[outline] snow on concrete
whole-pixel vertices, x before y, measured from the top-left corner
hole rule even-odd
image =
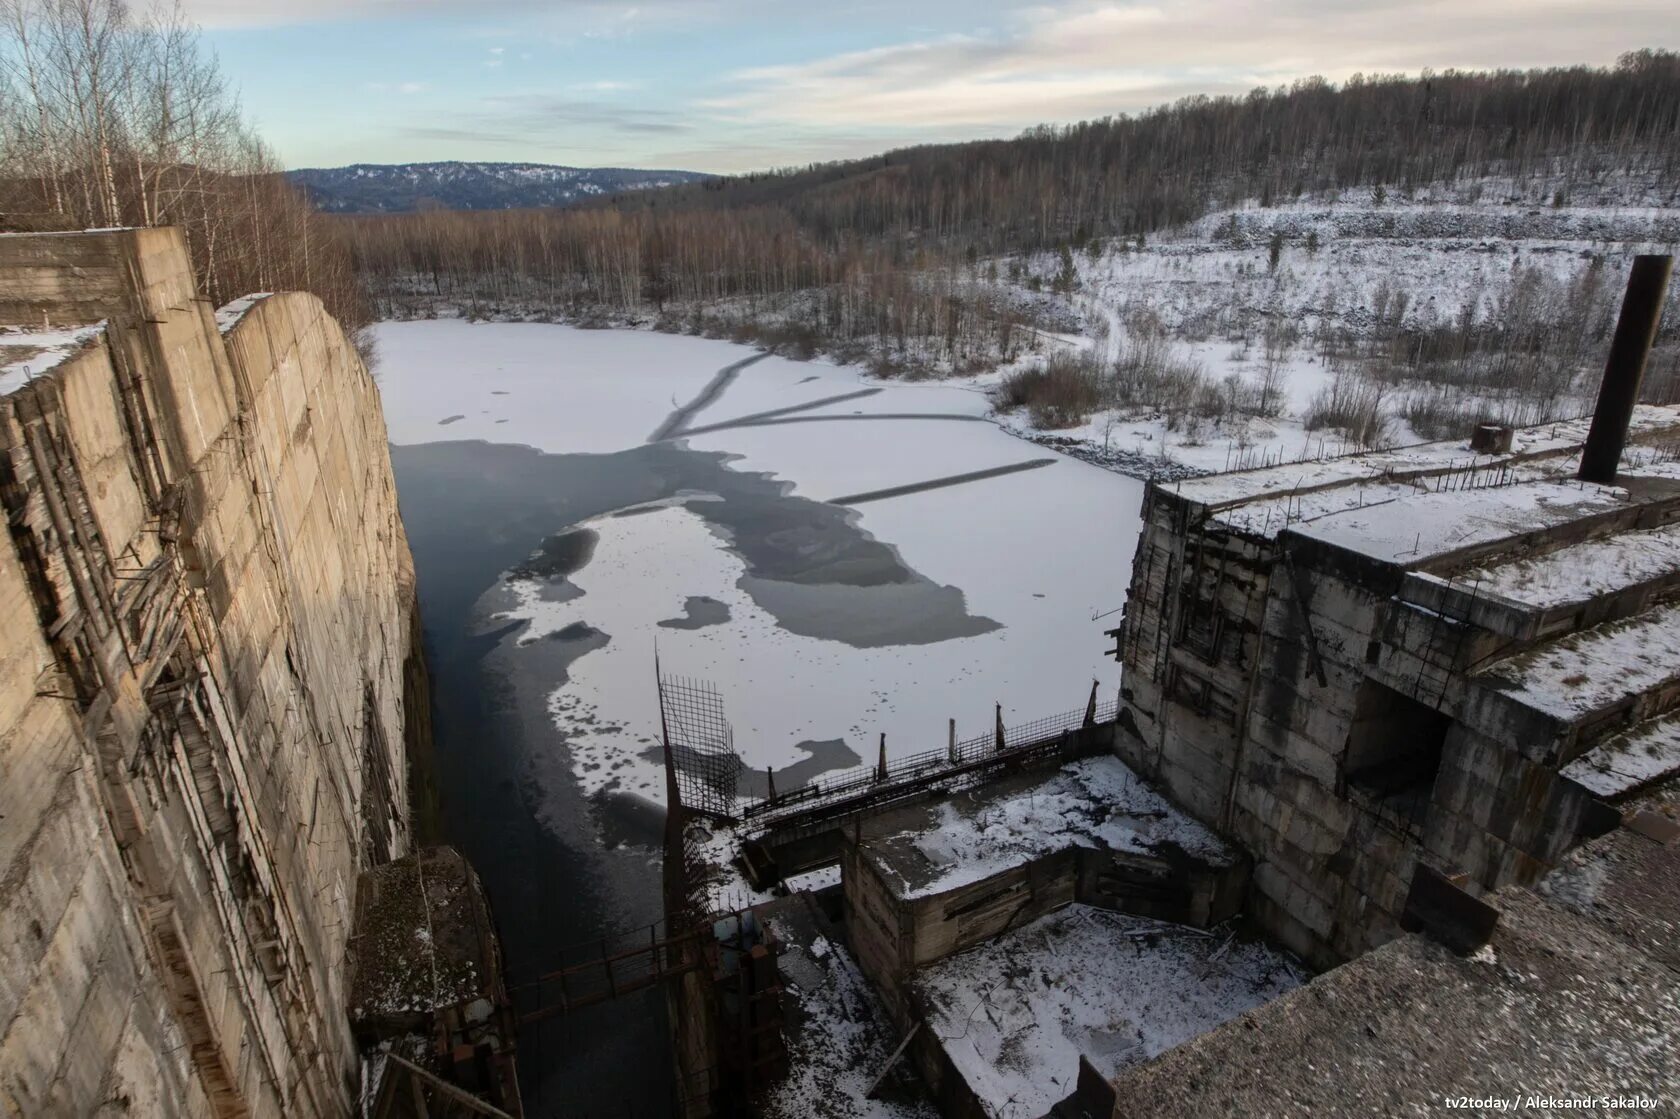
[[[1111,695],[1119,682],[1096,616],[1120,607],[1138,529],[1141,482],[1063,457],[1049,467],[858,505],[852,521],[933,583],[961,589],[968,614],[1000,623],[988,633],[933,642],[866,648],[786,631],[741,585],[748,568],[729,542],[686,506],[711,497],[700,493],[631,517],[603,516],[587,523],[599,536],[590,563],[568,578],[581,594],[557,603],[515,580],[516,600],[503,617],[529,623],[516,639],[531,642],[581,625],[606,636],[605,644],[571,662],[549,705],[583,789],[663,800],[652,670],[656,643],[665,672],[708,679],[721,690],[740,754],[753,770],[783,769],[822,749],[845,765],[873,759],[878,734],[886,732],[890,756],[942,746],[951,717],[964,737],[990,730],[996,701],[1010,724],[1083,707],[1093,678]],[[381,390],[393,443],[478,439],[532,445],[548,451],[615,451],[641,444],[730,365],[759,356],[743,347],[684,336],[532,324],[478,324],[446,321],[380,324]],[[794,415],[906,414],[936,417],[732,426],[685,438],[697,449],[738,455],[730,468],[771,473],[795,494],[821,500],[1041,457],[1045,453],[984,422],[985,396],[957,386],[867,382],[854,370],[771,357],[746,365],[688,425],[698,428],[873,388],[881,391]],[[698,594],[724,604],[728,621],[691,630],[661,626]],[[834,587],[836,610],[854,588]],[[796,784],[778,772],[778,789]]]
[[[0,327],[0,395],[11,394],[37,377],[51,371],[104,331],[106,324],[102,321],[96,324],[40,330],[23,327]]]
[[[1586,601],[1680,573],[1680,524],[1655,529],[1624,533],[1600,539],[1589,540],[1547,553],[1467,570],[1453,576],[1453,584],[1543,609]]]
[[[938,1113],[927,1103],[868,1098],[866,1094],[897,1044],[884,1009],[845,946],[818,935],[809,942],[774,916],[767,922],[779,943],[779,966],[784,978],[784,998],[797,1002],[798,1026],[790,1046],[788,1078],[768,1091],[756,1111],[767,1119],[933,1119]]]
[[[1081,1054],[1109,1078],[1303,984],[1310,976],[1296,960],[1261,943],[1121,915],[1077,903],[972,950],[943,960],[920,972],[913,984],[929,1008],[927,1022],[988,1116],[1005,1119],[1042,1116],[1074,1090]]]
[[[218,328],[224,335],[231,330],[258,304],[272,294],[268,292],[259,292],[249,294],[234,300],[216,310],[215,315]]]
[[[1561,525],[1593,514],[1609,512],[1627,503],[1626,490],[1559,480],[1494,487],[1463,492],[1421,493],[1332,513],[1292,526],[1296,533],[1384,562],[1411,565],[1467,548]]]
[[[1372,504],[1388,488],[1408,478],[1438,475],[1450,471],[1485,476],[1503,468],[1531,478],[1573,472],[1577,459],[1569,453],[1584,442],[1591,420],[1581,419],[1544,424],[1518,430],[1510,455],[1475,455],[1464,440],[1449,440],[1367,452],[1350,451],[1337,457],[1320,457],[1172,482],[1174,492],[1219,511],[1221,521],[1246,528],[1263,518],[1270,501],[1280,513],[1287,500],[1291,509],[1305,508],[1308,518],[1341,508]],[[1680,433],[1680,409],[1641,404],[1630,423],[1631,437],[1664,439]],[[1628,451],[1631,459],[1641,454],[1636,446]]]
[[[1598,745],[1560,771],[1598,796],[1612,798],[1623,796],[1680,770],[1680,714],[1654,719]]]
[[[787,877],[783,882],[789,892],[816,891],[839,885],[841,881],[841,868],[837,865],[816,869]]]
[[[1668,604],[1629,619],[1603,623],[1501,661],[1478,674],[1508,697],[1567,722],[1604,708],[1624,698],[1648,692],[1680,677],[1680,604]]]
[[[1192,856],[1217,864],[1229,862],[1233,853],[1212,832],[1179,811],[1115,756],[1100,756],[1068,764],[1036,784],[999,796],[984,787],[939,803],[933,827],[882,838],[881,846],[907,842],[933,867],[931,874],[907,877],[896,861],[882,858],[876,864],[902,898],[918,898],[942,893],[989,878],[1056,851],[1076,846],[1144,854],[1158,853],[1163,844],[1173,844]]]
[[[1465,440],[1446,440],[1379,451],[1356,453],[1190,479],[1174,487],[1189,500],[1221,508],[1280,495],[1359,483],[1375,484],[1399,476],[1423,474],[1509,461],[1509,456],[1473,456]],[[1577,419],[1521,430],[1513,444],[1513,455],[1532,455],[1563,450],[1583,443],[1591,422]],[[1680,425],[1680,418],[1673,410],[1641,406],[1630,429],[1636,434]]]

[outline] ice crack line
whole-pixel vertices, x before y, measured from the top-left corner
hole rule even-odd
[[[648,439],[649,444],[670,439],[682,434],[691,420],[721,397],[743,369],[767,358],[769,354],[757,354],[729,365],[718,371],[693,400],[675,409]]]

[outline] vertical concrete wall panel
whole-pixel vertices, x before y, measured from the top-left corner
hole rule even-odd
[[[350,900],[345,888],[369,862],[407,847],[404,676],[414,614],[412,565],[400,527],[376,393],[347,339],[311,296],[275,295],[254,305],[224,339],[193,287],[183,245],[174,230],[0,239],[0,287],[66,322],[108,320],[104,339],[38,383],[0,400],[0,491],[12,530],[0,545],[0,609],[17,622],[0,639],[0,1117],[115,1110],[163,1116],[337,1116],[349,1113],[355,1055],[342,998]],[[376,845],[363,842],[370,818],[395,822]]]

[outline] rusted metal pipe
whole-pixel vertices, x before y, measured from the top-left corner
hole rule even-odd
[[[1653,255],[1635,257],[1609,354],[1593,419],[1583,451],[1578,477],[1583,481],[1607,485],[1615,482],[1634,409],[1640,394],[1645,367],[1656,336],[1673,259],[1670,255]]]

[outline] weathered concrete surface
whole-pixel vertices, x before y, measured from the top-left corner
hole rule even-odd
[[[1672,1036],[1680,1005],[1680,974],[1674,970],[1675,901],[1672,876],[1680,847],[1622,829],[1588,845],[1542,882],[1539,893],[1515,886],[1493,896],[1503,915],[1488,948],[1467,959],[1417,935],[1404,936],[1117,1079],[1111,1089],[1115,1119],[1160,1115],[1437,1114],[1458,1098],[1517,1100],[1516,1114],[1550,1114],[1569,1106],[1594,1114],[1634,1113],[1636,1106],[1603,1101],[1641,1097],[1638,1114],[1680,1115],[1680,1053]],[[1533,1105],[1534,1097],[1593,1098],[1594,1105]],[[1486,1115],[1496,1108],[1485,1103],[1466,1109]],[[1680,813],[1680,801],[1669,801],[1667,813]]]
[[[350,1015],[365,1052],[388,1051],[516,1116],[522,1114],[514,1065],[515,1022],[504,980],[501,954],[487,897],[470,864],[453,847],[426,847],[365,872],[358,883],[355,925],[349,964]]]
[[[313,297],[293,293],[260,300],[224,336],[194,287],[181,236],[169,229],[0,237],[0,316],[35,325],[106,321],[103,338],[0,401],[0,495],[10,526],[0,546],[0,1000],[0,1115],[327,1116],[347,1114],[356,1056],[347,1019],[344,959],[358,872],[407,849],[404,689],[416,681],[413,571],[397,508],[377,390],[342,331]]]
[[[1118,652],[1125,665],[1119,755],[1197,818],[1240,844],[1255,860],[1248,910],[1272,935],[1322,969],[1356,957],[1397,937],[1413,874],[1420,863],[1462,879],[1473,894],[1532,884],[1603,818],[1602,796],[1560,771],[1576,758],[1635,734],[1649,747],[1661,728],[1641,730],[1680,707],[1671,594],[1680,576],[1649,537],[1680,520],[1680,485],[1660,448],[1644,450],[1615,490],[1571,483],[1580,432],[1563,423],[1523,432],[1528,451],[1494,465],[1452,443],[1209,478],[1149,491]],[[1634,440],[1665,444],[1680,432],[1680,409],[1650,407],[1638,416]],[[1679,761],[1657,750],[1647,758],[1621,759],[1633,788],[1659,779]],[[1482,585],[1522,588],[1535,569],[1552,572],[1546,592],[1483,596]],[[1625,552],[1640,562],[1604,562]]]
[[[897,806],[860,821],[843,838],[841,862],[850,944],[863,972],[875,983],[896,1019],[906,1030],[916,1016],[906,1000],[910,979],[925,966],[988,941],[1074,902],[1148,918],[1195,926],[1213,925],[1236,914],[1247,882],[1247,865],[1236,850],[1181,814],[1113,757],[1096,757],[1049,772],[1024,772],[959,792],[938,801]]]

